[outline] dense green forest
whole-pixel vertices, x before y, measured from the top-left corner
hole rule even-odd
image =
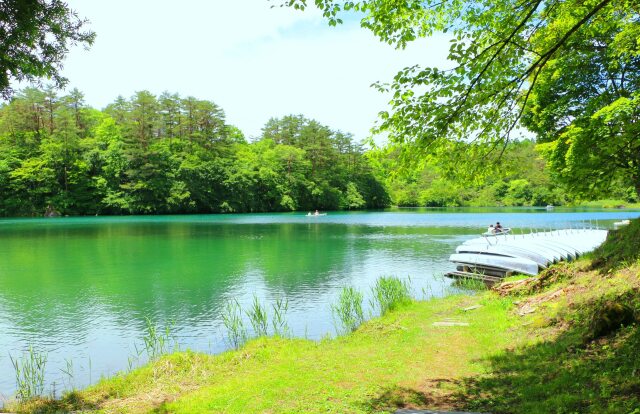
[[[488,159],[486,167],[470,175],[461,175],[450,166],[434,157],[426,157],[427,161],[414,168],[398,168],[403,163],[399,159],[400,151],[392,147],[370,152],[369,156],[374,162],[374,169],[385,183],[395,205],[403,207],[420,206],[424,207],[491,206],[518,206],[575,205],[591,200],[591,198],[582,198],[558,184],[559,180],[555,176],[542,155],[541,146],[531,140],[511,141],[502,153]],[[599,193],[601,197],[610,197],[614,203],[629,203],[638,202],[634,186],[619,181],[607,191]],[[458,164],[462,170],[465,161],[461,160]]]
[[[640,142],[637,138],[640,115],[640,44],[638,40],[638,3],[629,0],[575,1],[492,1],[441,2],[436,0],[282,1],[280,5],[302,9],[314,4],[333,26],[342,22],[341,16],[357,11],[362,18],[360,24],[384,42],[398,48],[440,32],[450,37],[449,60],[454,66],[450,71],[418,64],[401,70],[390,83],[375,83],[376,88],[391,95],[390,110],[381,112],[375,131],[388,137],[389,147],[368,151],[346,134],[299,115],[269,120],[259,138],[247,143],[240,130],[226,123],[223,110],[212,102],[165,93],[157,97],[143,90],[127,100],[121,97],[102,111],[86,106],[79,90],[59,97],[53,89],[27,89],[15,95],[11,81],[36,81],[45,77],[58,88],[68,81],[60,74],[62,60],[71,45],[91,46],[96,34],[63,1],[10,1],[0,4],[7,32],[0,72],[0,96],[11,101],[0,105],[0,215],[40,215],[46,211],[67,214],[130,214],[232,212],[378,208],[390,205],[409,206],[559,205],[609,197],[626,202],[637,202],[640,196]],[[517,129],[529,131],[536,143],[514,139]]]
[[[554,184],[532,141],[515,141],[509,144],[502,155],[492,161],[500,165],[473,181],[461,180],[448,172],[432,157],[416,168],[401,168],[400,153],[392,148],[367,150],[351,136],[299,115],[270,119],[263,127],[261,136],[248,143],[241,131],[226,123],[223,109],[209,101],[167,93],[156,96],[146,91],[137,92],[130,100],[119,97],[102,111],[88,107],[78,89],[60,97],[53,88],[39,89],[28,88],[0,107],[0,212],[4,216],[39,216],[46,213],[56,215],[208,213],[384,208],[390,205],[435,207],[448,206],[530,206],[559,205],[576,201]],[[632,201],[635,191],[622,189],[611,195]]]
[[[0,110],[0,215],[41,215],[46,212],[73,215],[250,212],[324,209],[379,208],[387,206],[390,201],[382,183],[376,179],[362,149],[350,136],[300,116],[289,116],[268,121],[260,138],[249,144],[238,129],[226,123],[223,109],[212,102],[165,93],[157,97],[146,91],[138,92],[130,99],[118,98],[102,111],[87,107],[79,90],[75,90],[64,96],[58,96],[53,89],[40,90],[31,88],[18,94]]]

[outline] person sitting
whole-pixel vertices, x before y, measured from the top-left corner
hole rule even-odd
[[[319,211],[317,210],[316,209],[314,214],[317,216],[319,215]]]
[[[495,229],[493,224],[489,225],[489,226],[487,230],[487,233],[491,234],[495,234]]]
[[[503,228],[501,224],[499,223],[501,222],[497,222],[495,228],[495,232],[498,233],[502,232],[503,230]]]

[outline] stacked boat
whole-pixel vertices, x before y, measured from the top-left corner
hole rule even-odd
[[[456,271],[448,273],[447,276],[477,278],[489,281],[497,281],[503,277],[515,273],[530,275],[537,275],[539,271],[554,263],[565,260],[573,260],[581,255],[592,251],[605,241],[607,234],[607,230],[593,229],[566,229],[515,235],[501,235],[493,237],[482,237],[468,240],[456,248],[456,253],[451,255],[449,260],[456,264]]]

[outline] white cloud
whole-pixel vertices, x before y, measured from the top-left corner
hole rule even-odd
[[[100,108],[114,100],[117,95],[130,96],[136,91],[145,89],[158,94],[165,90],[216,102],[226,111],[228,122],[237,126],[250,136],[256,136],[269,117],[300,113],[316,119],[332,128],[354,133],[357,138],[364,138],[380,110],[385,109],[388,98],[369,88],[372,82],[390,80],[399,69],[417,63],[442,66],[446,55],[447,39],[432,39],[428,48],[424,41],[414,44],[404,51],[397,51],[377,40],[371,33],[352,24],[336,28],[329,28],[318,12],[310,9],[302,13],[288,8],[270,7],[274,3],[266,0],[206,1],[183,1],[178,7],[175,2],[139,0],[101,2],[69,1],[79,15],[89,19],[98,36],[95,44],[88,52],[78,48],[71,52],[67,60],[64,73],[71,81],[71,86],[83,91],[89,104]]]

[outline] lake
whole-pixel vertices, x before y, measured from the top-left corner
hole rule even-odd
[[[232,299],[247,307],[255,296],[267,307],[279,299],[289,300],[286,318],[292,335],[316,340],[336,332],[330,308],[344,286],[354,286],[370,297],[370,289],[379,276],[392,275],[410,280],[415,297],[442,296],[457,290],[442,274],[454,268],[447,260],[458,244],[486,230],[487,225],[499,221],[516,232],[596,225],[610,229],[614,221],[640,216],[640,211],[621,210],[513,209],[401,209],[382,212],[330,212],[327,216],[307,217],[302,213],[138,217],[90,217],[47,219],[0,219],[0,401],[15,392],[15,381],[10,356],[17,358],[30,346],[47,355],[46,392],[85,385],[145,361],[138,356],[148,320],[160,327],[169,326],[181,348],[216,353],[229,348],[221,316],[225,305]]]

